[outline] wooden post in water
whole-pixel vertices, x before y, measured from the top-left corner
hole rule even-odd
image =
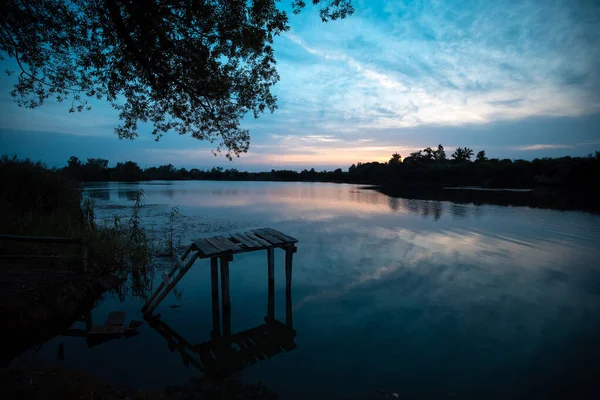
[[[268,268],[268,314],[267,316],[270,320],[274,319],[274,248],[272,247],[267,248]]]
[[[222,297],[223,319],[223,336],[229,336],[231,333],[231,309],[230,298],[229,275],[229,262],[233,259],[232,255],[228,255],[220,257],[221,265],[221,285]]]
[[[219,299],[218,276],[218,258],[213,256],[210,260],[211,266],[211,278],[212,300],[212,307],[213,329],[211,336],[213,338],[221,335],[220,323],[219,306]]]
[[[293,329],[292,308],[291,290],[292,274],[292,269],[293,255],[297,250],[296,246],[292,246],[285,249],[286,255],[285,262],[286,284],[286,324],[288,327]]]

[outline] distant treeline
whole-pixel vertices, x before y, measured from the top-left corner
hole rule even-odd
[[[474,151],[466,147],[457,149],[450,157],[446,156],[443,146],[439,145],[435,150],[430,147],[410,154],[406,159],[396,153],[386,163],[374,162],[353,164],[346,172],[339,168],[331,171],[304,170],[300,172],[291,170],[272,170],[268,172],[243,172],[233,168],[225,169],[218,167],[206,170],[196,169],[176,168],[171,164],[141,169],[135,161],[118,162],[114,167],[109,167],[109,160],[97,158],[91,158],[84,162],[73,156],[61,171],[73,180],[86,181],[119,181],[174,180],[314,181],[398,185],[459,186],[530,188],[542,185],[559,186],[571,186],[594,185],[600,181],[600,151],[585,157],[542,158],[530,161],[492,158],[488,159],[484,150],[474,155]]]
[[[537,158],[531,161],[519,159],[515,160],[507,159],[487,158],[485,151],[478,152],[473,161],[473,150],[466,147],[457,149],[448,160],[442,144],[435,150],[428,148],[412,153],[403,160],[399,154],[393,154],[390,160],[386,163],[372,162],[350,166],[348,174],[351,182],[369,182],[386,185],[468,186],[478,186],[492,188],[533,188],[539,186],[593,186],[600,180],[600,152],[583,157]]]
[[[82,162],[76,157],[72,156],[68,161],[67,166],[60,170],[73,180],[84,181],[126,181],[165,180],[219,180],[242,181],[313,181],[346,182],[348,173],[338,169],[334,171],[324,171],[318,172],[313,169],[300,172],[289,170],[272,170],[268,172],[242,172],[234,168],[226,169],[215,167],[207,170],[178,168],[170,164],[142,169],[134,162],[130,161],[117,163],[114,167],[109,167],[109,160],[97,158],[88,158],[86,162]]]

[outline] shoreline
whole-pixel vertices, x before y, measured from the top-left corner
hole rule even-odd
[[[600,204],[597,193],[593,189],[585,188],[574,189],[556,188],[542,186],[525,190],[520,188],[504,188],[500,189],[481,187],[455,187],[424,185],[420,186],[386,185],[372,185],[367,188],[394,198],[414,199],[436,201],[446,201],[461,204],[490,205],[524,207],[559,210],[560,211],[581,211],[596,214],[600,213]]]
[[[3,290],[0,317],[6,326],[11,326],[13,341],[3,341],[1,348],[0,367],[7,367],[12,360],[27,350],[54,337],[67,329],[88,310],[94,306],[94,302],[107,291],[117,286],[120,282],[118,278],[111,274],[97,275],[86,275],[79,272],[26,267],[6,266],[0,272],[0,286]]]
[[[47,368],[0,368],[0,390],[8,398],[43,399],[61,400],[66,399],[92,399],[115,400],[119,399],[140,400],[153,400],[168,399],[164,396],[140,390],[134,393],[118,389],[88,373],[65,367],[51,367]]]

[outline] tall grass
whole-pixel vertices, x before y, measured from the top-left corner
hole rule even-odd
[[[0,194],[0,229],[5,233],[16,234],[68,236],[71,232],[83,229],[82,197],[79,185],[61,176],[57,171],[49,169],[42,163],[29,160],[19,160],[15,157],[1,156],[0,161],[0,183],[2,187]]]
[[[15,157],[1,156],[0,161],[0,181],[5,189],[0,192],[0,233],[36,236],[60,236],[86,239],[88,247],[88,268],[95,272],[143,267],[149,262],[151,255],[148,236],[142,226],[141,212],[144,202],[144,191],[138,192],[132,208],[131,218],[125,225],[116,217],[113,226],[101,226],[96,224],[93,200],[83,198],[81,186],[67,179],[56,170],[48,169],[44,164],[26,159],[21,161]],[[44,245],[28,243],[11,243],[10,253],[51,254],[74,252],[70,249],[53,245]],[[57,266],[46,260],[39,264],[44,267]],[[7,252],[7,244],[0,243],[0,251]],[[62,263],[58,267],[70,266]]]
[[[140,213],[143,203],[143,191],[139,191],[132,208],[131,217],[127,224],[123,224],[118,216],[114,218],[112,226],[98,226],[95,221],[94,205],[92,201],[86,201],[83,205],[86,220],[85,224],[88,228],[82,234],[88,245],[89,258],[96,269],[122,270],[137,269],[145,267],[151,259],[150,241],[142,225]]]
[[[167,253],[172,257],[174,254],[174,227],[175,221],[177,217],[179,214],[179,208],[175,206],[176,207],[172,207],[169,217],[170,228],[168,233],[167,246]]]

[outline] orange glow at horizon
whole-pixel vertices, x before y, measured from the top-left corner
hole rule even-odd
[[[372,162],[379,162],[383,163],[389,161],[393,153],[399,152],[404,157],[408,156],[410,152],[416,151],[416,148],[399,147],[393,147],[334,148],[329,148],[307,149],[307,153],[283,154],[250,154],[246,160],[252,164],[297,165],[305,165],[309,167],[316,165],[327,165],[338,166],[343,165],[348,167],[359,162],[363,163]]]

